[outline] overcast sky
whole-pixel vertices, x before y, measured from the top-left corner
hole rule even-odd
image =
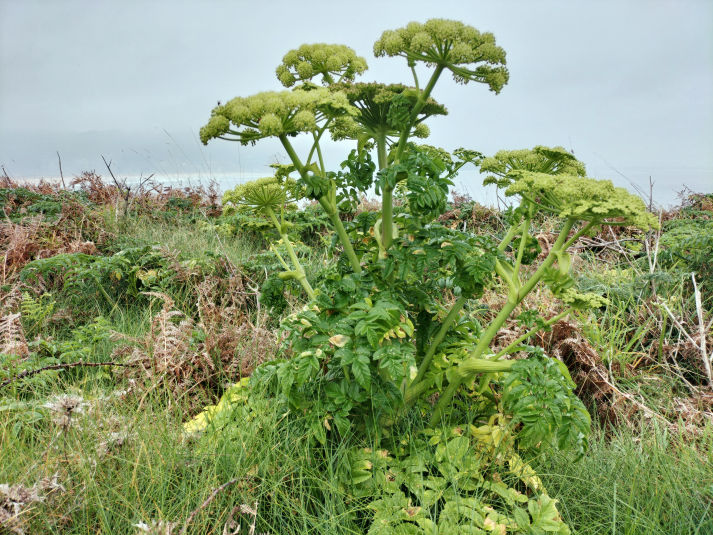
[[[502,149],[525,148],[540,144],[565,146],[586,164],[590,176],[609,179],[632,190],[634,184],[647,191],[652,177],[655,197],[663,204],[670,204],[684,184],[697,191],[713,192],[713,0],[630,1],[369,1],[140,1],[0,0],[0,163],[13,178],[58,176],[56,150],[61,154],[65,176],[93,169],[103,173],[102,154],[113,161],[114,171],[127,175],[155,173],[166,180],[186,175],[203,179],[222,178],[226,186],[267,170],[267,164],[285,160],[278,145],[267,140],[252,148],[218,140],[204,148],[197,135],[217,101],[281,88],[273,73],[286,51],[307,42],[346,43],[367,59],[370,67],[362,80],[412,83],[404,60],[373,57],[372,46],[383,30],[434,17],[457,19],[493,34],[506,51],[511,82],[496,96],[482,84],[457,85],[443,76],[433,95],[451,111],[449,116],[432,120],[430,143],[452,149],[462,146],[490,154]],[[478,174],[469,171],[462,176],[458,185],[476,198],[493,201],[492,194],[482,193]],[[329,150],[331,162],[338,162],[344,146]]]

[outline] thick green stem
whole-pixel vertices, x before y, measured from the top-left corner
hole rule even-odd
[[[390,186],[386,185],[382,189],[382,235],[381,239],[382,249],[384,252],[390,246],[393,240],[393,190]],[[382,132],[376,137],[378,162],[379,170],[384,169],[387,165],[386,140],[385,133]]]
[[[415,65],[411,65],[410,67],[414,80],[414,84],[417,91],[419,90],[419,83],[417,73],[415,67]]]
[[[318,129],[316,133],[313,132],[313,137],[314,141],[310,150],[308,154],[305,166],[309,166],[313,155],[316,148],[318,148],[320,139],[328,127],[332,120],[330,117],[323,125],[323,126]]]
[[[278,259],[278,260],[283,267],[285,271],[291,271],[290,267],[283,258],[274,244],[271,244],[270,249],[274,252]]]
[[[445,67],[441,65],[437,65],[425,88],[421,91],[412,111],[408,123],[402,131],[398,143],[396,161],[400,160],[406,145],[406,142],[410,133],[416,118],[428,99],[434,87]]]
[[[510,371],[515,361],[499,361],[484,359],[472,359],[456,370],[459,381],[451,383],[447,388],[443,396],[449,395],[449,391],[452,389],[449,399],[451,399],[460,384],[471,378],[479,373],[493,373]],[[420,395],[427,391],[431,384],[427,379],[419,383],[413,384],[408,390],[405,397],[405,407],[413,405]],[[438,420],[434,417],[431,421],[431,425],[435,425]]]
[[[393,241],[393,192],[392,188],[388,186],[384,186],[382,192],[382,243],[384,251],[387,251]]]
[[[501,357],[510,353],[518,347],[520,343],[521,343],[537,333],[544,327],[549,327],[572,312],[573,308],[567,308],[566,310],[549,319],[541,326],[535,327],[521,336],[497,353],[493,358],[496,360]]]
[[[320,166],[320,169],[323,175],[326,175],[326,170],[322,153],[320,144],[319,143],[317,139],[316,143],[317,153]]]
[[[517,281],[519,281],[519,272],[521,265],[525,247],[527,242],[527,238],[529,235],[529,226],[530,220],[529,216],[523,220],[521,228],[521,238],[517,256],[515,265],[513,271],[513,278]]]
[[[279,138],[283,146],[298,172],[303,178],[306,177],[306,173],[305,168],[299,158],[294,149],[292,145],[287,138],[283,133]]]
[[[336,204],[336,198],[330,199],[325,195],[318,200],[320,204],[325,210],[337,233],[352,268],[357,273],[361,273],[361,266],[348,236],[339,216]],[[286,136],[284,134],[279,136],[281,142],[297,171],[303,178],[307,178],[307,172]]]
[[[574,223],[573,219],[567,219],[556,241],[553,245],[548,255],[536,271],[516,292],[512,288],[509,292],[507,302],[487,329],[481,336],[477,345],[467,358],[458,367],[457,377],[449,385],[445,392],[440,396],[439,401],[435,408],[431,421],[432,425],[439,421],[445,409],[450,403],[458,388],[464,381],[461,377],[461,369],[465,370],[469,369],[469,363],[479,360],[497,333],[513,311],[542,278],[548,268],[554,263],[557,254],[563,250],[589,228],[590,224],[580,230],[570,241],[566,240]]]
[[[266,212],[272,221],[281,237],[282,241],[287,249],[294,271],[294,277],[301,285],[310,298],[311,299],[315,299],[315,293],[306,277],[305,271],[300,262],[295,252],[288,235],[283,232],[283,228],[278,220],[274,211],[270,208],[266,208]],[[283,264],[284,266],[284,262],[278,252],[278,256]]]
[[[337,211],[336,201],[331,202],[326,197],[322,197],[318,201],[327,214],[338,235],[351,266],[355,273],[361,273],[362,269],[347,233]]]
[[[493,373],[509,371],[516,361],[511,360],[499,361],[487,359],[470,359],[465,361],[458,367],[456,372],[460,380],[461,384],[479,373]]]
[[[379,170],[384,169],[387,165],[386,137],[386,133],[382,132],[376,137],[377,147],[378,166]]]
[[[518,227],[517,225],[510,228],[501,242],[498,247],[497,250],[504,253],[505,250],[512,241],[517,234]]]
[[[467,301],[467,297],[461,296],[456,300],[431,343],[428,350],[420,364],[417,375],[412,383],[418,383],[422,380],[428,369],[438,347],[440,345],[448,331],[458,317],[461,310]]]

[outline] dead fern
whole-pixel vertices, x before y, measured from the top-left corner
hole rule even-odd
[[[8,293],[3,297],[0,309],[0,354],[13,355],[21,357],[25,357],[30,353],[21,320],[20,306],[22,301],[22,293],[18,285],[14,285]]]
[[[201,344],[193,342],[194,321],[176,308],[173,299],[165,294],[157,292],[148,292],[144,294],[162,300],[162,307],[152,318],[150,330],[140,339],[130,339],[131,345],[118,345],[111,354],[114,360],[124,357],[126,363],[125,374],[132,379],[137,379],[138,373],[152,389],[160,385],[168,388],[177,399],[198,386],[207,387],[213,383],[217,373],[215,365]],[[190,401],[201,404],[206,398],[199,393],[206,388],[197,391]],[[114,338],[128,338],[117,333]]]
[[[9,220],[0,222],[0,247],[3,251],[2,280],[4,284],[8,277],[33,258],[40,247],[40,240],[42,232],[43,222],[41,217],[35,217],[33,218],[27,218],[21,223],[15,223]]]
[[[198,296],[197,305],[200,327],[205,333],[205,351],[220,362],[223,374],[232,381],[250,375],[259,364],[273,358],[277,348],[277,338],[273,332],[253,323],[246,311],[246,303],[250,297],[254,298],[254,292],[247,292],[242,277],[237,273],[226,279],[215,277],[207,277],[195,288]]]
[[[5,314],[0,319],[0,353],[10,355],[15,355],[21,357],[25,357],[29,354],[29,350],[20,319],[21,313]]]

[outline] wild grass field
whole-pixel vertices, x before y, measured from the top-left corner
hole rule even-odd
[[[364,533],[374,513],[367,496],[355,494],[344,482],[342,466],[352,448],[366,446],[356,433],[322,445],[309,440],[309,430],[298,417],[287,419],[281,405],[255,394],[250,411],[230,413],[219,432],[187,433],[183,426],[261,364],[290,354],[280,341],[280,320],[301,309],[307,299],[293,280],[274,291],[264,286],[278,259],[266,249],[269,221],[237,211],[224,211],[214,191],[157,189],[138,194],[125,214],[119,191],[88,172],[67,190],[51,184],[21,186],[6,176],[0,186],[2,259],[0,343],[0,531],[11,533],[224,533]],[[711,348],[713,196],[689,193],[678,208],[658,213],[661,229],[644,232],[624,227],[579,240],[569,248],[577,286],[607,296],[607,304],[588,312],[572,312],[531,342],[565,363],[594,422],[588,448],[582,455],[537,447],[526,456],[574,534],[704,534],[713,532],[713,399],[700,348]],[[318,210],[309,206],[289,212],[290,235],[308,276],[329,270],[334,261],[332,236]],[[462,233],[496,236],[503,232],[503,213],[456,195],[439,220]],[[503,290],[495,284],[464,314],[485,325],[502,303]],[[547,318],[559,312],[558,303],[544,289],[527,298]],[[537,239],[544,249],[552,238],[546,218]],[[501,335],[516,340],[524,328],[513,321]],[[400,424],[400,435],[408,438],[418,412]],[[347,220],[379,204],[363,202]],[[446,303],[456,297],[444,291]]]

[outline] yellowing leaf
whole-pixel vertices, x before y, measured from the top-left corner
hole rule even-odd
[[[350,339],[349,337],[344,335],[339,334],[333,336],[329,338],[329,342],[333,345],[340,348],[344,347],[349,341]]]

